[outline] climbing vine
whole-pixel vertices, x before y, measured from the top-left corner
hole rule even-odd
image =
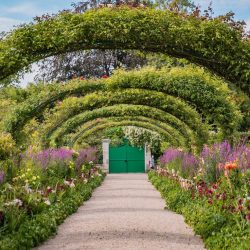
[[[165,53],[173,56],[186,58],[192,62],[202,65],[221,76],[225,77],[247,93],[249,94],[250,72],[249,74],[250,51],[250,45],[248,41],[243,41],[240,33],[218,19],[208,20],[204,20],[191,16],[186,16],[180,15],[167,10],[158,10],[147,8],[137,8],[131,9],[127,7],[119,8],[105,8],[88,11],[82,14],[72,13],[62,13],[48,20],[40,21],[34,24],[24,26],[16,30],[3,39],[0,43],[0,75],[2,80],[14,74],[18,71],[43,58],[57,54],[84,49],[96,48],[101,49],[137,49],[146,51],[159,52]]]
[[[129,116],[132,119],[137,118],[142,116],[143,119],[152,118],[151,123],[162,123],[167,125],[165,126],[171,127],[177,131],[185,138],[189,141],[188,145],[192,144],[197,146],[198,145],[202,145],[204,142],[203,138],[197,135],[197,133],[189,128],[185,123],[181,121],[177,118],[172,115],[157,109],[145,106],[139,105],[120,105],[105,107],[91,111],[87,111],[73,117],[60,126],[53,132],[50,131],[50,128],[43,127],[41,133],[45,136],[44,141],[50,141],[59,140],[56,138],[63,138],[66,134],[73,133],[83,124],[86,124],[90,121],[97,119],[104,118],[108,118],[112,117],[113,120],[116,117],[125,117]]]
[[[43,86],[39,86],[39,91],[33,91],[29,96],[27,100],[19,104],[5,122],[6,131],[11,133],[16,140],[19,137],[24,125],[31,119],[41,115],[47,108],[55,106],[47,120],[52,119],[55,129],[65,121],[80,112],[106,106],[121,104],[147,105],[158,108],[165,105],[164,110],[184,121],[189,123],[192,129],[202,126],[201,121],[205,119],[206,123],[217,126],[223,136],[231,135],[236,131],[241,119],[241,115],[234,100],[234,93],[228,89],[227,85],[221,81],[209,75],[203,71],[191,68],[184,69],[178,68],[157,70],[149,68],[141,71],[124,72],[120,71],[109,79],[95,80],[74,80],[64,85],[50,84]],[[201,124],[196,126],[195,123]],[[99,92],[93,93],[98,90]]]

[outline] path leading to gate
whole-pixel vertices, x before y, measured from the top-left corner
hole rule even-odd
[[[120,249],[138,250],[147,249],[151,250],[158,249],[171,249],[175,250],[182,249],[204,249],[202,242],[183,221],[183,217],[172,212],[164,209],[164,201],[148,180],[146,174],[113,174],[107,176],[102,186],[97,189],[93,194],[92,198],[79,208],[77,212],[65,220],[65,221],[59,228],[58,234],[38,248],[39,250],[86,249],[106,250],[113,249],[119,250]]]

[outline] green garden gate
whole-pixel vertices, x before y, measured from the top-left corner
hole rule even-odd
[[[130,146],[131,145],[124,144],[126,145],[115,146],[117,147],[110,146],[109,151],[109,173],[144,173],[145,171],[145,158],[144,149]]]

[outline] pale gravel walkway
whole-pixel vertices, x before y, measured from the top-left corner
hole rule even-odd
[[[93,197],[78,209],[77,213],[67,218],[63,224],[59,228],[58,234],[54,238],[49,240],[37,249],[42,250],[60,250],[65,249],[69,250],[84,249],[109,250],[109,249],[136,250],[172,249],[174,250],[205,249],[202,242],[183,221],[183,217],[172,212],[164,209],[164,201],[148,180],[146,174],[113,174],[107,176],[103,184],[93,193]]]

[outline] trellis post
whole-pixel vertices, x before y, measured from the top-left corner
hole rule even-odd
[[[103,166],[102,166],[104,171],[108,173],[109,171],[109,149],[110,139],[103,139],[102,141],[103,157]]]
[[[151,154],[151,149],[149,145],[145,144],[145,172],[150,169]]]

